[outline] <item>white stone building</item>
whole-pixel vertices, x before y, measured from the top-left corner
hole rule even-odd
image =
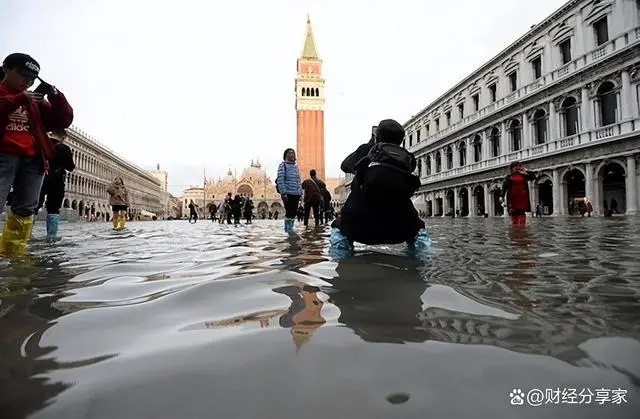
[[[472,216],[480,214],[501,215],[504,211],[498,200],[502,180],[511,162],[520,161],[542,177],[531,185],[532,205],[541,202],[547,214],[568,215],[571,200],[588,199],[596,212],[601,215],[614,198],[621,213],[636,214],[640,205],[638,190],[638,158],[640,154],[640,0],[571,0],[412,118],[405,125],[405,147],[416,154],[422,185],[415,198],[415,203],[430,215],[453,213]]]
[[[75,127],[67,129],[68,135],[65,143],[72,149],[76,169],[67,175],[65,198],[63,202],[63,213],[73,209],[79,217],[92,218],[103,220],[110,220],[112,211],[108,203],[109,197],[106,190],[116,176],[121,176],[129,193],[130,205],[129,212],[134,217],[152,214],[162,214],[164,210],[162,183],[148,172],[125,160],[109,149],[92,138],[87,134]]]
[[[161,196],[161,201],[163,208],[161,212],[160,210],[157,214],[158,219],[164,219],[169,217],[172,211],[171,206],[171,195],[168,191],[168,172],[165,170],[161,170],[158,163],[155,170],[149,171],[151,175],[160,181],[160,187],[163,192]]]

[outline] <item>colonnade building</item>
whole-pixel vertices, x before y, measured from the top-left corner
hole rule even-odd
[[[545,215],[566,215],[573,206],[571,201],[584,200],[591,202],[596,214],[601,214],[614,203],[619,213],[636,214],[640,205],[638,190],[639,183],[638,160],[640,153],[640,0],[571,0],[412,118],[405,124],[406,136],[403,145],[416,155],[422,185],[414,199],[416,206],[422,206],[428,215],[502,215],[504,210],[499,202],[502,181],[511,162],[520,161],[529,169],[538,172],[539,178],[529,186],[533,205],[541,204]]]
[[[75,210],[78,216],[90,219],[109,220],[112,216],[107,189],[116,176],[121,176],[128,190],[130,203],[129,212],[134,217],[155,216],[161,220],[165,210],[164,199],[164,191],[161,185],[161,181],[145,170],[123,159],[114,152],[74,126],[66,130],[68,134],[65,143],[71,148],[76,169],[67,175],[65,197],[62,208]]]

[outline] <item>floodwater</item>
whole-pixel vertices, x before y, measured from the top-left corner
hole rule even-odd
[[[41,419],[246,418],[638,418],[640,410],[640,218],[534,218],[526,228],[511,227],[504,218],[428,219],[426,223],[434,241],[430,253],[419,260],[406,255],[402,246],[359,250],[357,255],[336,264],[327,257],[328,230],[299,229],[301,240],[286,240],[279,221],[256,221],[254,225],[234,227],[201,220],[193,226],[184,221],[129,223],[127,232],[112,232],[108,223],[61,224],[62,241],[45,243],[43,223],[36,226],[30,256],[14,264],[0,259],[0,284],[13,295],[2,297],[0,308],[0,418],[9,419],[29,417]],[[543,392],[542,406],[528,397],[536,388]],[[510,404],[514,391],[523,393],[524,405]]]

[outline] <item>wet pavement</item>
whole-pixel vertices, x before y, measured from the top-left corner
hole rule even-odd
[[[254,225],[236,227],[200,221],[193,226],[184,221],[129,223],[127,232],[112,232],[108,223],[61,223],[61,242],[44,242],[44,223],[37,224],[29,256],[16,263],[0,259],[0,287],[5,293],[0,305],[0,418],[281,418],[459,418],[474,417],[527,418],[640,418],[640,218],[607,218],[534,218],[526,228],[511,227],[505,218],[426,219],[433,241],[431,252],[420,261],[407,255],[403,246],[358,248],[358,255],[337,263],[327,257],[328,230],[297,227],[301,240],[286,239],[279,221],[256,221]],[[522,391],[523,405],[511,405]]]

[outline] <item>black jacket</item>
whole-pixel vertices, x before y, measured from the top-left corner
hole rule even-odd
[[[344,235],[350,240],[369,245],[384,244],[397,244],[414,239],[420,229],[425,227],[410,199],[402,201],[392,201],[382,204],[370,202],[361,189],[358,180],[354,177],[350,187],[351,191],[341,211],[341,215],[332,223],[332,227],[339,228]],[[342,162],[341,168],[344,173],[356,174],[358,164],[375,144],[373,140],[368,143],[361,145]]]
[[[63,143],[58,141],[54,141],[54,154],[53,158],[50,163],[49,170],[49,175],[64,177],[67,172],[72,172],[75,168],[75,164],[73,160],[73,156],[70,147]]]

